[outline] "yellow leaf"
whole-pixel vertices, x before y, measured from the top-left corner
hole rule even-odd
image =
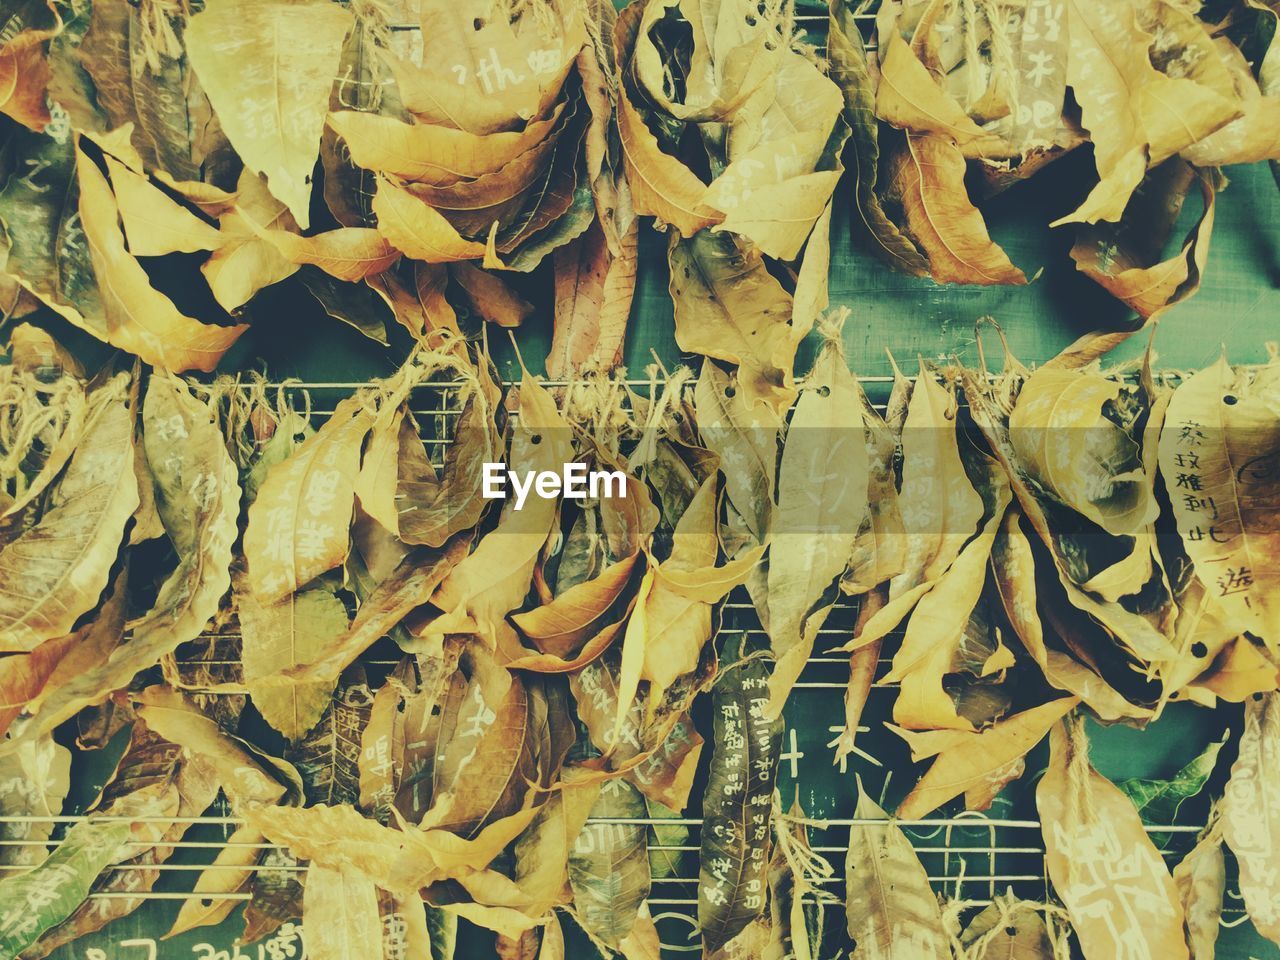
[[[941,909],[927,879],[927,875],[906,835],[863,790],[859,797],[854,816],[861,821],[872,821],[851,827],[846,867],[846,912],[848,933],[858,945],[853,958],[864,960],[879,957],[910,957],[914,960],[948,960],[952,956],[944,930]]]
[[[105,337],[109,343],[133,353],[154,366],[176,372],[194,369],[209,372],[248,326],[220,326],[205,324],[181,313],[167,297],[152,286],[142,266],[127,252],[117,218],[119,210],[106,178],[85,154],[77,149],[76,164],[80,188],[79,212],[97,279],[107,323]]]
[[[377,889],[373,882],[349,868],[334,869],[320,864],[310,864],[304,886],[303,915],[303,932],[309,956],[317,960],[381,960],[383,933]]]
[[[1192,13],[1170,2],[1142,5],[1135,2],[1112,3],[1107,0],[1070,0],[1067,7],[1070,42],[1067,79],[1081,108],[1081,123],[1089,131],[1100,181],[1078,210],[1054,223],[1120,220],[1130,197],[1148,169],[1219,129],[1241,114],[1230,78],[1208,41],[1208,33]],[[1152,54],[1157,30],[1171,49],[1161,51],[1169,72],[1156,69]]]
[[[354,22],[349,10],[322,0],[214,0],[189,20],[184,37],[187,54],[227,135],[248,168],[265,177],[272,193],[285,203],[301,227],[308,227],[312,176],[344,39]]]
[[[339,565],[348,553],[355,484],[359,469],[361,448],[375,418],[364,408],[364,399],[358,396],[342,401],[328,421],[287,459],[271,467],[257,497],[249,509],[244,544],[249,586],[261,603],[272,603],[299,589],[319,575]]]
[[[896,817],[909,820],[924,818],[955,797],[964,793],[968,810],[984,809],[998,790],[1021,771],[1021,759],[1048,734],[1048,730],[1080,702],[1078,697],[1065,697],[1024,711],[1002,720],[982,732],[955,730],[921,733],[893,728],[910,746],[914,763],[935,755],[937,759],[898,807]]]
[[[1070,732],[1062,722],[1052,729],[1049,765],[1035,792],[1046,850],[1045,863],[1054,888],[1067,909],[1084,957],[1109,958],[1137,949],[1152,957],[1187,960],[1189,956],[1183,933],[1184,918],[1180,899],[1166,864],[1146,832],[1142,820],[1129,798],[1090,766],[1083,730]]]
[[[1223,356],[1212,366],[1191,376],[1174,391],[1159,439],[1159,463],[1183,545],[1206,589],[1219,601],[1231,625],[1261,639],[1273,652],[1280,648],[1280,570],[1274,560],[1280,550],[1280,533],[1274,520],[1280,491],[1270,465],[1280,453],[1280,367],[1270,365],[1254,373],[1234,371]]]
[[[386,178],[379,176],[377,190],[372,205],[373,212],[378,219],[378,230],[395,247],[411,258],[436,263],[483,259],[486,253],[485,243],[464,239],[443,215],[402,187],[396,185]]]
[[[0,549],[0,650],[13,653],[33,650],[46,640],[69,633],[77,618],[97,605],[122,542],[124,526],[139,502],[134,472],[133,419],[125,400],[126,382],[121,376],[92,392],[84,440],[73,454],[62,477],[53,488],[43,514],[34,525]]]
[[[1277,857],[1276,838],[1280,825],[1280,793],[1273,775],[1280,758],[1280,694],[1273,692],[1247,702],[1243,729],[1239,741],[1239,752],[1224,792],[1222,812],[1222,832],[1239,866],[1240,889],[1251,920],[1258,933],[1280,945],[1280,906],[1277,902],[1273,873]]]
[[[908,133],[903,144],[889,158],[886,192],[900,201],[905,217],[905,229],[928,258],[931,276],[940,283],[982,284],[1026,284],[1025,276],[990,238],[981,214],[970,200],[965,185],[966,161],[959,148],[943,136]]]
[[[108,153],[105,158],[130,254],[134,256],[160,256],[174,252],[188,253],[215,249],[223,243],[223,237],[216,228],[202,220],[168,196],[144,176],[134,172]]]

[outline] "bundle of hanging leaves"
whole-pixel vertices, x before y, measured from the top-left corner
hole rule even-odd
[[[208,893],[247,892],[246,940],[298,919],[313,955],[365,957],[391,914],[406,921],[408,944],[445,952],[458,918],[496,930],[505,955],[561,955],[560,916],[571,917],[602,950],[650,957],[657,936],[646,904],[652,880],[694,866],[667,849],[689,843],[680,813],[701,814],[698,919],[708,956],[815,955],[822,930],[808,904],[829,902],[832,865],[808,848],[808,820],[775,800],[784,703],[839,595],[859,597],[839,757],[852,750],[878,660],[888,659],[895,730],[927,769],[895,811],[900,819],[985,807],[1025,770],[1025,754],[1049,735],[1052,758],[1036,790],[1057,907],[1003,899],[978,916],[936,899],[906,836],[864,795],[848,850],[848,932],[863,949],[998,952],[1025,940],[1047,958],[1071,936],[1089,960],[1111,956],[1132,938],[1177,955],[1217,934],[1227,845],[1240,865],[1240,887],[1259,933],[1273,938],[1276,784],[1266,760],[1279,747],[1275,570],[1280,366],[1215,366],[1178,377],[1080,364],[1072,351],[1032,373],[1009,356],[1000,374],[951,365],[897,378],[884,416],[865,397],[840,352],[837,314],[821,324],[827,338],[786,424],[748,405],[739,378],[708,362],[696,382],[681,370],[637,395],[620,379],[592,375],[554,393],[529,374],[504,392],[484,355],[448,334],[314,423],[300,394],[252,378],[195,383],[164,372],[110,366],[89,378],[53,339],[29,324],[14,328],[0,375],[0,729],[0,767],[32,788],[5,798],[5,815],[58,814],[69,791],[67,730],[91,750],[128,728],[128,746],[91,813],[45,860],[36,845],[13,846],[0,902],[25,905],[0,917],[0,956],[37,958],[136,909],[193,819],[223,796],[243,824],[183,905],[173,932],[224,922],[237,901]],[[1230,777],[1203,839],[1170,874],[1143,823],[1169,823],[1179,800],[1206,787],[1220,743],[1171,781],[1112,784],[1089,767],[1083,720],[1146,726],[1172,702],[1246,704]],[[504,461],[518,476],[575,461],[624,480],[608,497],[487,500],[480,464]],[[762,647],[718,626],[723,598],[743,583],[769,639]],[[417,422],[410,399],[426,383],[448,383],[446,434]],[[1125,883],[1096,885],[1089,876],[1138,863]],[[695,721],[691,708],[705,693],[714,722]],[[50,824],[34,823],[21,836],[40,845]]]
[[[1081,269],[1145,319],[1195,293],[1205,268],[1222,165],[1277,160],[1280,135],[1275,6],[1258,0],[1078,2],[1027,6],[984,0],[895,0],[878,5],[871,49],[856,22],[866,6],[832,0],[825,38],[805,36],[791,0],[637,0],[623,8],[580,0],[479,0],[421,5],[411,16],[386,0],[203,0],[23,0],[7,6],[0,50],[0,113],[5,113],[0,302],[19,316],[44,306],[100,339],[171,371],[211,370],[253,323],[257,295],[277,284],[384,345],[398,325],[415,340],[480,319],[505,326],[554,317],[548,370],[557,377],[618,364],[635,287],[641,217],[664,232],[680,347],[739,367],[747,394],[783,413],[795,398],[795,351],[826,307],[833,191],[848,166],[859,232],[894,267],[944,283],[1026,283],[1026,275],[989,236],[979,203],[1029,176],[1057,178],[1064,154],[1091,148],[1096,176],[1076,209],[1054,223],[1077,231],[1071,255]],[[1163,253],[1189,193],[1200,192],[1203,212],[1172,258]]]
[[[857,4],[831,0],[828,45],[833,74],[845,91],[853,137],[857,221],[881,258],[898,269],[944,283],[1024,284],[1027,276],[990,237],[978,203],[1032,176],[1054,178],[1058,158],[1090,144],[1097,177],[1078,207],[1049,226],[1076,225],[1071,256],[1079,269],[1146,319],[1197,291],[1208,254],[1216,192],[1226,185],[1220,166],[1280,159],[1280,46],[1275,43],[1278,9],[1262,1],[1181,3],[1164,0],[1073,0],[1067,3],[1002,4],[988,0],[893,0],[879,4],[875,18],[875,57],[869,62],[853,19]],[[1202,213],[1174,255],[1166,260],[1163,251],[1191,192],[1203,198]]]

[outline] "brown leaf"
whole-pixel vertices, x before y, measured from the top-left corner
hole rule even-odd
[[[781,747],[783,721],[767,719],[763,711],[768,674],[767,664],[759,659],[741,661],[723,671],[713,692],[713,753],[703,805],[698,900],[698,921],[705,951],[713,955],[745,930],[764,911],[766,882],[768,876],[771,802]]]
[[[768,271],[758,251],[732,234],[701,231],[685,241],[672,234],[669,244],[670,293],[675,303],[676,338],[681,349],[738,364],[738,381],[748,407],[759,402],[783,412],[795,397],[793,368],[796,345],[786,324],[792,313],[792,298]]]
[[[593,224],[583,236],[557,249],[553,257],[555,281],[555,309],[552,342],[546,363],[549,376],[563,380],[585,370],[611,370],[621,362],[625,335],[636,284],[639,220],[619,238],[620,252],[616,257],[611,253],[605,235],[598,225]]]
[[[997,896],[997,898],[969,922],[961,937],[962,942],[972,960],[1054,960],[1057,954],[1042,912],[1044,905],[1018,899],[1011,893]]]
[[[44,44],[61,30],[62,22],[53,5],[43,0],[24,0],[9,8],[2,23],[4,40],[0,50],[0,112],[35,131],[42,131],[51,120],[45,100],[50,73]]]
[[[1127,205],[1124,218],[1116,225],[1081,227],[1070,253],[1078,269],[1132,308],[1144,321],[1156,316],[1165,309],[1196,294],[1209,252],[1209,242],[1214,222],[1215,176],[1210,172],[1198,172],[1180,160],[1173,159],[1152,171]],[[1204,209],[1197,223],[1188,231],[1178,254],[1160,261],[1165,239],[1173,227],[1188,189],[1194,184],[1199,185]]]
[[[297,265],[309,264],[340,280],[354,282],[389,270],[400,258],[400,252],[393,247],[374,229],[361,227],[339,228],[304,237],[285,230],[261,229],[251,223],[257,232],[276,248],[286,260]]]
[[[476,267],[469,263],[461,262],[451,267],[451,275],[475,313],[486,321],[504,328],[518,327],[533,313],[534,307],[517,294],[507,283],[494,273]]]
[[[964,182],[966,169],[964,155],[949,139],[939,135],[921,135],[908,133],[903,144],[889,157],[886,192],[900,203],[905,217],[904,229],[928,258],[931,276],[939,283],[982,284],[1026,284],[1025,276],[990,238],[981,214],[969,199]]]

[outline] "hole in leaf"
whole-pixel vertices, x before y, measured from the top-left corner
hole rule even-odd
[[[754,27],[758,22],[757,18],[753,15],[749,13],[745,17],[745,22],[749,27]]]
[[[542,435],[535,433],[530,438],[531,444],[536,445],[540,444],[542,441]]]
[[[733,398],[736,394],[736,388],[733,386],[729,386],[725,388],[724,394],[728,398]]]
[[[1228,405],[1234,405],[1238,403],[1238,398],[1233,395],[1229,394],[1223,397],[1223,402]]]
[[[829,386],[823,385],[817,391],[818,395],[824,398],[829,396],[830,392]]]
[[[485,25],[485,19],[478,17],[473,20],[473,29],[478,32],[478,31],[482,30]]]
[[[1196,641],[1198,642],[1193,643],[1190,649],[1192,655],[1197,658],[1202,658],[1207,656],[1208,650],[1207,646],[1202,642]]]

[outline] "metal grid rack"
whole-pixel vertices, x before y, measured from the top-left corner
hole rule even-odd
[[[906,831],[938,894],[978,908],[1010,888],[1027,899],[1051,899],[1039,822],[966,811],[956,816],[893,821]],[[671,819],[601,818],[588,821],[649,828],[650,851],[661,851],[680,866],[675,875],[653,877],[649,903],[663,937],[664,948],[678,952],[697,949],[698,816]],[[848,658],[823,652],[848,640],[857,602],[843,597],[819,632],[815,650],[794,689],[839,701],[846,686]],[[457,411],[455,383],[431,383],[415,388],[410,403],[434,463],[442,465]],[[831,873],[819,881],[825,908],[842,910],[843,863],[849,828],[886,823],[848,818],[832,818],[810,822],[811,848],[831,864]],[[240,823],[219,800],[221,812],[199,817],[157,819],[196,827],[201,838],[138,844],[191,852],[202,861],[211,861],[219,850],[234,845],[269,851],[281,850],[276,844],[233,841],[229,838]],[[308,394],[312,416],[320,420],[333,411],[330,403],[365,385],[361,383],[284,381],[267,386]],[[14,838],[11,831],[31,823],[66,828],[86,817],[69,815],[52,817],[0,816],[0,847],[47,847],[54,841]],[[743,594],[733,594],[722,606],[722,631],[739,632],[751,639],[765,639],[754,609]],[[1165,824],[1146,828],[1168,838],[1164,855],[1173,862],[1190,848],[1202,824]],[[150,870],[194,879],[207,863],[119,864],[111,871]],[[140,899],[145,902],[182,901],[194,895],[165,889],[141,894],[103,890],[90,895],[95,899]],[[1223,927],[1235,927],[1249,920],[1234,884],[1228,889],[1222,920]],[[277,874],[306,874],[306,863],[272,862],[256,869]],[[683,827],[689,832],[681,843],[658,842],[653,827]],[[235,677],[238,660],[214,658],[191,663],[191,667],[219,667]],[[892,377],[859,377],[869,394],[886,393]],[[248,892],[212,892],[199,895],[205,900],[244,902],[251,898]],[[376,656],[363,659],[364,665],[389,669],[398,661]],[[197,642],[236,640],[235,632],[203,635]],[[883,690],[889,660],[883,658],[873,687]],[[627,385],[639,391],[651,384],[649,380],[627,380]],[[564,381],[547,381],[550,387],[564,386]],[[0,867],[0,871],[26,869],[22,867]]]

